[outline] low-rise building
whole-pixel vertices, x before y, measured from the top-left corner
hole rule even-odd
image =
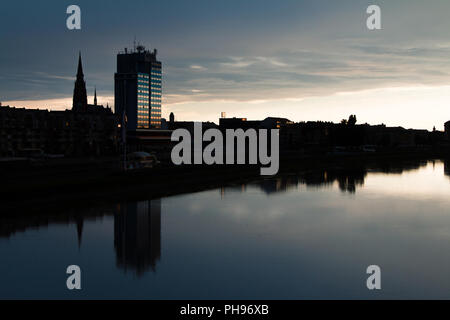
[[[117,153],[119,145],[118,136],[118,120],[112,112],[99,113],[93,112],[81,113],[68,110],[64,111],[57,111],[39,110],[1,106],[0,111],[0,156],[16,157],[31,149],[40,150],[48,154],[61,154],[67,156],[100,155],[107,155]]]

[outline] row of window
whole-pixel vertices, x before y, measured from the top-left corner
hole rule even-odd
[[[149,86],[138,86],[138,92],[146,93],[149,92]],[[161,88],[154,88],[152,85],[151,90],[152,93],[157,93],[161,94],[162,92]]]
[[[161,83],[162,82],[152,81],[150,86],[149,83],[138,83],[138,89],[147,89],[147,91],[149,87],[155,88],[156,89],[160,89],[162,88]]]
[[[145,118],[138,119],[138,124],[147,123],[148,123],[149,119],[152,122],[158,122],[156,121],[160,122],[161,120],[161,118],[159,117],[154,117],[148,118],[149,117]]]

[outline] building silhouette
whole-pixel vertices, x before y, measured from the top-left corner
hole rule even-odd
[[[444,126],[445,126],[445,133],[447,140],[450,140],[450,121],[447,121]]]
[[[52,111],[35,109],[17,108],[6,106],[0,106],[0,156],[13,157],[27,157],[45,154],[56,154],[71,157],[90,155],[110,155],[118,152],[118,125],[117,118],[109,107],[98,105],[95,90],[94,105],[88,104],[82,64],[81,53],[78,59],[77,77],[74,85],[72,110],[58,111]]]
[[[112,110],[108,107],[110,106],[105,107],[102,105],[98,105],[97,100],[97,92],[96,87],[94,93],[94,104],[88,104],[86,85],[84,78],[81,53],[79,55],[77,72],[76,79],[74,86],[73,102],[72,111],[79,113],[99,113],[112,114]]]
[[[81,51],[79,54],[77,74],[74,88],[73,101],[73,105],[72,110],[78,112],[86,112],[88,103],[87,99],[86,84],[84,80],[84,77],[82,65]]]
[[[115,111],[119,118],[121,123],[126,127],[127,131],[134,131],[140,129],[157,129],[161,128],[161,109],[162,87],[162,71],[161,62],[156,59],[157,53],[156,49],[152,52],[147,50],[142,46],[138,46],[130,52],[125,47],[125,51],[117,55],[117,71],[115,74]]]

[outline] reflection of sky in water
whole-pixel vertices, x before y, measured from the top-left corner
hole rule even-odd
[[[443,162],[435,163],[400,174],[366,173],[363,184],[357,185],[354,193],[340,191],[337,181],[314,187],[292,182],[285,192],[268,192],[269,188],[264,182],[161,199],[161,211],[138,211],[122,216],[122,224],[127,226],[118,228],[117,205],[104,209],[107,214],[102,218],[84,220],[81,247],[77,244],[77,231],[74,225],[51,224],[47,227],[14,234],[8,239],[0,238],[0,297],[32,297],[155,298],[235,298],[290,298],[450,298],[450,217],[448,213],[450,188],[450,178],[444,174]],[[70,264],[79,264],[83,272],[83,292],[75,293],[65,290],[65,268]],[[380,265],[382,272],[382,292],[370,292],[365,288],[366,267],[372,264]],[[132,266],[140,259],[149,259],[156,263],[155,271],[148,267],[146,273],[136,274]],[[149,221],[150,216],[156,217],[157,224],[146,229],[142,221]],[[122,252],[140,247],[134,258]],[[120,250],[123,263],[130,265],[127,271],[118,263]],[[154,248],[155,233],[162,238]],[[145,249],[154,252],[146,257]],[[119,251],[119,238],[123,245]]]

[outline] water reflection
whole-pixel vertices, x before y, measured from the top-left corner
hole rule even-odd
[[[444,174],[450,177],[450,160],[448,159],[443,161],[444,163]]]
[[[62,224],[74,226],[79,250],[83,250],[83,234],[86,222],[95,220],[105,217],[113,217],[114,226],[113,231],[113,242],[117,269],[134,274],[138,277],[142,277],[146,272],[155,272],[160,261],[162,252],[161,245],[161,199],[134,202],[124,202],[79,210],[50,211],[43,213],[1,214],[0,219],[0,238],[10,238],[18,232],[24,232],[30,229],[40,229],[56,224]],[[416,170],[427,165],[427,161],[411,161],[367,163],[358,165],[351,164],[310,169],[272,179],[266,179],[236,186],[220,188],[222,196],[229,191],[243,193],[247,192],[247,186],[257,187],[263,192],[268,195],[296,190],[302,185],[308,188],[329,188],[335,183],[343,193],[355,193],[359,188],[363,187],[368,174],[374,173],[395,174],[399,175],[407,171]],[[443,160],[444,175],[450,176],[450,160]]]
[[[270,178],[249,183],[250,185],[259,187],[264,193],[268,195],[285,192],[298,188],[299,185],[304,185],[308,188],[322,188],[329,187],[336,183],[341,191],[347,193],[355,193],[357,189],[364,186],[365,180],[368,173],[372,173],[395,174],[400,175],[408,171],[417,170],[427,165],[428,161],[418,160],[406,160],[394,162],[380,162],[360,164],[345,164],[329,166],[326,168],[317,168],[300,171],[289,175],[285,175],[275,178]],[[222,196],[228,190],[246,192],[246,184],[241,186],[221,187]],[[445,159],[445,174],[450,176],[450,161]]]
[[[150,269],[156,272],[156,264],[159,260],[161,256],[161,199],[149,201],[142,201],[131,203],[124,203],[119,205],[114,216],[114,244],[116,255],[117,266],[125,271],[129,270],[133,270],[137,276],[140,276]]]
[[[37,229],[46,228],[52,225],[75,225],[78,247],[82,251],[83,228],[86,222],[91,222],[106,216],[114,216],[114,245],[116,256],[116,264],[118,268],[126,271],[131,271],[139,277],[149,270],[156,271],[156,266],[161,256],[161,199],[156,199],[136,202],[122,203],[116,206],[108,205],[87,209],[80,212],[72,211],[35,214],[26,214],[18,216],[0,216],[0,238],[9,238],[19,232],[24,232],[30,229]]]

